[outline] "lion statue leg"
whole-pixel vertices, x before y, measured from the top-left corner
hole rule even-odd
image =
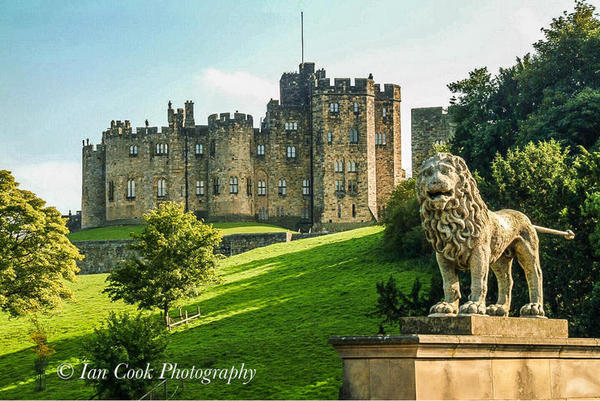
[[[505,254],[499,258],[496,262],[490,266],[496,277],[498,285],[498,296],[497,303],[487,307],[487,314],[493,316],[502,316],[507,317],[509,314],[511,303],[511,294],[513,283],[511,270],[514,257],[514,253],[509,256]]]
[[[431,307],[429,315],[430,317],[441,316],[456,316],[461,295],[456,266],[453,262],[447,260],[440,253],[436,253],[436,257],[443,281],[444,299],[443,301],[437,303]]]
[[[515,241],[515,252],[520,265],[523,267],[528,285],[530,303],[524,305],[520,310],[520,317],[530,317],[545,318],[545,313],[543,307],[543,295],[542,280],[543,280],[539,257],[539,247],[537,234],[532,226],[529,226],[527,230]]]
[[[471,272],[471,293],[469,296],[469,301],[460,306],[459,314],[464,315],[486,315],[486,306],[487,284],[489,268],[489,248],[480,247],[474,249],[470,259],[469,260],[469,268]]]

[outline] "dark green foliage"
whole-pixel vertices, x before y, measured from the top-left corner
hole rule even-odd
[[[221,240],[221,236],[212,226],[203,224],[190,212],[184,213],[183,205],[166,202],[144,215],[145,226],[140,234],[133,233],[134,242],[130,247],[139,253],[139,257],[132,257],[111,272],[107,279],[109,283],[104,291],[114,300],[121,299],[128,303],[138,304],[139,308],[148,309],[155,307],[161,308],[166,319],[169,308],[174,302],[182,298],[199,294],[202,285],[216,281],[215,269],[218,259],[214,252]]]
[[[578,152],[577,144],[589,147],[596,143],[600,129],[600,30],[600,21],[595,14],[595,8],[583,1],[576,1],[574,11],[554,19],[548,28],[543,28],[544,38],[533,45],[536,53],[517,58],[515,65],[501,70],[494,77],[485,67],[473,70],[466,79],[447,85],[454,94],[449,111],[457,130],[452,145],[453,152],[463,156],[472,170],[478,170],[486,180],[491,174],[489,163],[497,152],[504,156],[512,145],[524,146],[531,141],[554,139]]]
[[[415,186],[416,181],[415,178],[411,178],[399,184],[394,190],[386,207],[386,214],[383,221],[385,226],[384,239],[386,250],[392,255],[399,258],[415,257],[427,254],[431,252],[431,247],[427,242],[421,224],[419,209],[419,203],[416,197]]]
[[[94,334],[83,346],[83,359],[89,363],[89,369],[105,369],[109,372],[104,379],[86,379],[86,383],[93,385],[97,391],[96,395],[101,399],[136,399],[144,395],[153,383],[146,379],[126,380],[118,380],[113,373],[116,367],[122,363],[127,363],[129,369],[146,369],[147,363],[156,371],[160,371],[158,364],[162,362],[163,355],[168,344],[168,338],[164,329],[156,317],[144,317],[140,314],[134,317],[124,312],[118,315],[111,311],[109,316],[99,327],[94,330]],[[126,373],[126,369],[119,369],[119,375]]]

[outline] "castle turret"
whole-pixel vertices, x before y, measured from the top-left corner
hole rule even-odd
[[[209,173],[208,198],[208,213],[211,219],[224,220],[237,219],[252,219],[254,214],[252,204],[252,196],[247,192],[248,179],[251,175],[252,167],[252,161],[250,156],[254,133],[252,116],[236,112],[232,118],[230,113],[213,114],[208,117],[209,154],[208,169]]]
[[[185,101],[185,106],[183,118],[183,126],[186,127],[194,127],[195,123],[194,118],[194,103],[191,101]]]
[[[83,144],[82,155],[82,186],[81,225],[83,229],[102,226],[106,220],[106,203],[105,180],[105,145],[90,145],[89,140]]]

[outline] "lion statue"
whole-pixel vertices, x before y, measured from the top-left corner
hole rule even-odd
[[[481,315],[508,316],[511,304],[511,292],[513,284],[511,266],[515,256],[525,272],[530,300],[520,310],[521,317],[544,317],[542,275],[538,250],[539,246],[536,230],[564,235],[569,239],[573,232],[561,232],[532,225],[528,217],[521,212],[507,209],[494,212],[489,210],[480,195],[476,182],[463,159],[448,153],[439,153],[423,162],[418,174],[417,189],[422,223],[427,240],[432,244],[443,280],[444,300],[430,307],[430,316]],[[467,302],[459,306],[459,301],[461,297],[458,278],[458,270],[471,271],[471,293]],[[486,307],[487,283],[490,266],[496,277],[498,284],[498,298],[496,303]]]

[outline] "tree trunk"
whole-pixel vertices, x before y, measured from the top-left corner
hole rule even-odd
[[[169,321],[168,316],[169,306],[168,308],[168,303],[166,300],[164,303],[164,311],[163,309],[164,314],[164,318],[166,326],[168,327]]]

